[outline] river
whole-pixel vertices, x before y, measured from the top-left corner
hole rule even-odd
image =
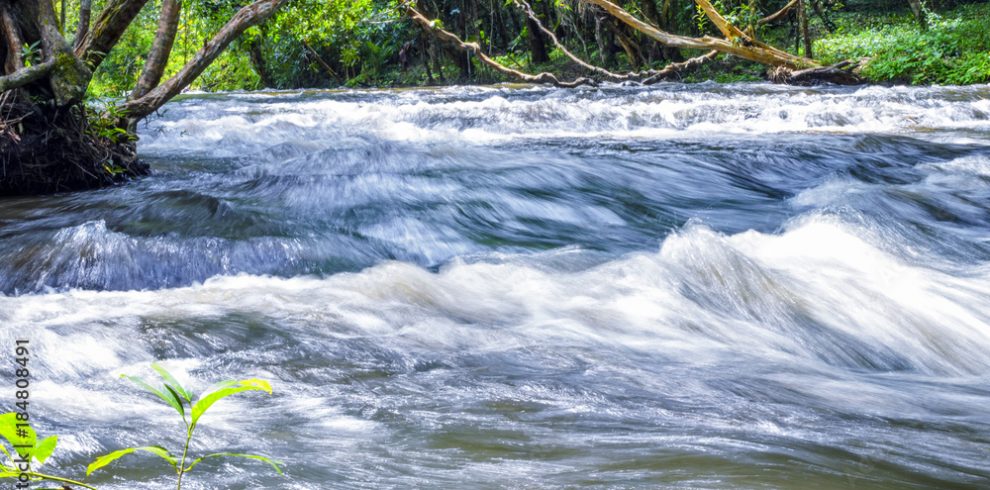
[[[16,338],[32,344],[32,418],[42,434],[60,434],[60,446],[47,470],[80,478],[93,457],[127,445],[182,445],[174,411],[117,377],[122,373],[146,374],[157,359],[198,390],[226,378],[257,377],[272,380],[275,395],[245,394],[219,402],[203,420],[194,452],[257,452],[284,462],[286,477],[253,462],[204,462],[187,479],[189,489],[474,488],[987,488],[990,484],[990,88],[800,88],[765,85],[663,84],[649,88],[616,86],[570,90],[511,86],[379,91],[296,91],[184,96],[140,126],[140,151],[155,175],[102,191],[0,201],[0,347],[8,360]],[[153,456],[131,456],[88,480],[104,489],[168,488],[174,476]]]

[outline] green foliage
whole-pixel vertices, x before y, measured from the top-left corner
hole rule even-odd
[[[185,443],[181,457],[177,458],[166,448],[158,445],[124,448],[96,458],[87,468],[87,476],[130,454],[141,452],[154,455],[165,461],[177,474],[177,490],[181,490],[183,476],[204,460],[215,458],[233,458],[253,460],[269,464],[279,475],[283,474],[279,464],[266,456],[251,454],[225,452],[208,454],[197,458],[186,465],[190,445],[195,429],[208,410],[217,402],[230,396],[248,391],[261,391],[271,394],[273,389],[267,381],[254,378],[237,381],[226,381],[218,384],[196,397],[176,380],[174,376],[156,362],[151,366],[161,379],[161,387],[156,387],[139,377],[122,375],[139,387],[153,394],[176,411],[180,416],[185,427]],[[41,439],[27,421],[25,412],[11,412],[0,415],[0,437],[10,445],[9,450],[4,444],[0,444],[0,450],[6,459],[0,462],[0,479],[18,479],[23,473],[32,481],[50,481],[95,490],[92,486],[70,479],[38,472],[36,468],[44,464],[55,451],[59,438],[54,435]],[[25,466],[25,462],[30,463],[30,470]]]
[[[122,449],[99,457],[90,464],[87,468],[87,476],[99,469],[126,455],[137,451],[141,451],[156,455],[163,459],[175,469],[178,463],[176,459],[164,448],[160,446],[143,446],[145,447],[128,448]]]
[[[22,46],[20,55],[24,66],[30,67],[40,62],[41,60],[42,53],[40,45],[42,41],[37,41],[31,44],[26,43]]]
[[[159,457],[171,466],[177,475],[177,490],[181,489],[183,476],[204,460],[210,458],[234,458],[249,459],[264,462],[272,466],[281,475],[281,469],[276,462],[265,456],[239,453],[213,453],[194,459],[187,467],[186,462],[189,455],[189,448],[196,428],[206,411],[217,402],[229,396],[248,391],[261,391],[271,394],[273,389],[267,381],[254,378],[237,381],[224,381],[196,397],[176,380],[172,374],[156,363],[151,366],[161,379],[161,387],[156,387],[138,376],[121,375],[139,387],[151,393],[175,410],[181,418],[185,431],[185,443],[180,458],[175,456],[163,446],[146,446],[121,449],[97,458],[87,467],[87,475],[106,466],[123,457],[138,452],[148,453]]]
[[[820,40],[816,43],[817,52],[824,62],[831,63],[846,59],[871,58],[863,71],[864,75],[875,81],[918,84],[969,84],[990,82],[990,30],[986,21],[990,18],[990,4],[974,4],[960,7],[937,16],[929,16],[929,30],[921,31],[914,18],[906,14],[864,17],[860,15],[852,15],[838,18],[839,28],[836,34]]]
[[[456,83],[484,83],[506,79],[475,61],[470,80],[461,80],[462,68],[450,51],[426,40],[430,37],[404,17],[401,0],[291,0],[264,25],[250,29],[221,55],[188,89],[210,91],[251,90],[269,86],[276,88],[419,85],[431,78]],[[824,11],[807,7],[812,36],[818,40],[816,54],[826,63],[852,58],[873,57],[864,74],[875,80],[912,83],[977,83],[987,81],[990,8],[984,2],[946,12],[946,2],[923,2],[931,30],[920,33],[905,3],[877,2],[873,0],[823,0],[818,4]],[[487,4],[440,0],[417,3],[436,25],[482,46],[489,55],[506,65],[531,73],[549,69],[562,76],[587,74],[572,70],[569,62],[532,66],[528,30],[523,14],[508,0]],[[623,52],[615,45],[612,34],[574,0],[529,0],[530,4],[569,49],[588,61],[616,70],[626,69]],[[94,75],[88,94],[96,98],[125,96],[134,87],[155,34],[160,2],[149,2]],[[252,0],[184,0],[174,48],[163,77],[173,76],[225,24],[232,14]],[[783,7],[788,0],[712,0],[716,8],[731,22],[769,44],[793,49],[795,32],[785,19],[774,26],[759,26],[757,20]],[[653,2],[653,10],[643,1],[619,2],[634,15],[645,19],[652,11],[668,31],[685,35],[721,35],[694,2]],[[758,80],[763,70],[747,69],[727,72],[704,71],[710,80]],[[656,47],[644,37],[634,34],[640,53],[654,60],[652,68],[663,66]],[[67,0],[68,32],[73,33],[79,0]],[[30,48],[21,53],[29,64],[37,59]],[[106,0],[94,0],[94,14],[106,5]],[[838,31],[830,32],[834,21],[838,23]]]
[[[0,415],[0,435],[11,447],[11,449],[0,443],[0,450],[6,459],[0,463],[0,479],[18,479],[22,473],[26,475],[30,481],[48,481],[79,486],[85,488],[95,490],[92,486],[70,479],[38,472],[36,469],[44,464],[55,451],[58,441],[58,436],[54,435],[39,439],[36,432],[24,418],[25,412],[11,412]],[[30,469],[26,471],[23,465],[26,462],[30,464]]]
[[[91,105],[87,120],[86,133],[95,138],[107,140],[112,143],[121,143],[135,140],[135,136],[129,133],[121,127],[121,122],[126,118],[126,113],[116,104],[111,101],[105,101],[101,104],[95,104]]]

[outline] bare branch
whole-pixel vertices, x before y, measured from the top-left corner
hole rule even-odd
[[[327,73],[331,76],[335,78],[339,78],[339,76],[332,68],[308,43],[305,39],[302,40],[302,44],[311,54],[315,59]]]
[[[123,107],[131,121],[135,122],[149,115],[179,93],[196,79],[224,50],[229,44],[246,30],[267,20],[286,0],[258,0],[244,7],[235,14],[212,39],[205,43],[202,49],[175,75],[140,98],[126,102]]]
[[[790,0],[786,5],[776,12],[761,19],[757,21],[757,25],[763,25],[768,24],[774,22],[787,13],[794,7],[797,5],[799,0]]]
[[[525,13],[531,20],[551,41],[561,52],[573,62],[579,66],[591,72],[599,74],[612,80],[627,80],[631,78],[639,78],[639,74],[630,73],[624,74],[615,73],[601,67],[589,64],[569,51],[558,39],[554,32],[546,28],[528,3],[523,0],[513,0],[513,3]]]
[[[719,53],[717,50],[713,50],[703,55],[696,57],[677,63],[672,63],[657,72],[652,76],[642,82],[645,85],[651,85],[678,75],[685,71],[694,69],[708,61],[715,59]]]
[[[94,70],[100,65],[107,54],[117,43],[127,28],[135,19],[148,0],[110,0],[89,32],[84,37],[76,39],[74,51],[76,56],[81,59]]]
[[[162,8],[155,38],[144,65],[140,78],[131,94],[129,99],[136,99],[145,95],[159,84],[173,47],[181,10],[181,0],[163,0]]]
[[[545,72],[536,75],[528,74],[505,66],[486,56],[478,43],[465,43],[457,35],[436,26],[436,22],[426,17],[411,6],[407,4],[406,11],[410,18],[424,29],[427,33],[431,34],[441,41],[461,51],[470,53],[476,56],[481,62],[499,72],[519,80],[531,83],[552,84],[559,87],[575,87],[581,85],[594,85],[594,81],[584,78],[580,78],[570,82],[562,82],[555,75]]]

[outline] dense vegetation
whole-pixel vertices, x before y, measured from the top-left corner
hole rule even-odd
[[[437,44],[404,17],[395,0],[326,1],[297,0],[288,4],[266,25],[253,28],[237,41],[191,86],[206,91],[278,88],[362,86],[399,86],[452,83],[485,83],[504,79],[497,74]],[[928,29],[922,30],[906,2],[863,2],[847,5],[821,0],[806,7],[814,54],[826,63],[872,56],[861,73],[876,82],[964,84],[990,82],[990,4],[940,4],[927,9]],[[503,64],[531,72],[578,73],[565,56],[548,41],[513,3],[502,0],[420,1],[421,9],[466,40],[476,42]],[[662,66],[668,59],[679,60],[698,53],[668,51],[596,10],[573,2],[536,0],[531,3],[546,25],[551,26],[562,43],[583,59],[612,70],[636,70]],[[96,96],[119,96],[134,85],[154,36],[158,11],[151,1],[98,72],[89,91]],[[175,50],[166,73],[174,73],[243,2],[235,0],[190,0],[184,5]],[[672,0],[652,2],[622,2],[629,11],[675,32],[693,35],[714,33],[714,29],[699,18],[693,2]],[[711,79],[722,81],[763,79],[765,68],[756,64],[728,58],[687,76],[688,81]],[[797,16],[792,11],[771,24],[759,26],[759,36],[803,55]],[[788,3],[780,0],[756,3],[726,2],[718,3],[730,19],[741,23],[771,14]],[[77,0],[66,1],[67,25],[74,24]]]
[[[871,61],[864,66],[863,74],[873,81],[913,84],[969,84],[990,82],[990,4],[982,3],[959,6],[949,10],[929,12],[928,30],[921,30],[910,13],[895,10],[884,12],[852,12],[837,16],[835,32],[819,40],[815,45],[820,59],[827,62],[834,62],[844,59],[869,57]]]

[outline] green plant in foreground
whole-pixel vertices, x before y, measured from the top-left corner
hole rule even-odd
[[[23,481],[24,477],[31,481],[49,481],[78,486],[87,489],[96,490],[92,486],[70,479],[38,472],[32,469],[39,467],[49,458],[56,448],[59,437],[53,435],[39,440],[35,431],[23,418],[25,413],[11,412],[0,415],[0,436],[13,447],[9,451],[4,445],[0,445],[0,449],[6,458],[4,462],[0,463],[0,479],[17,479]]]
[[[272,388],[267,381],[255,378],[237,381],[226,381],[214,386],[194,399],[193,395],[180,384],[167,370],[156,363],[151,366],[161,377],[163,384],[161,389],[155,388],[140,377],[121,375],[143,389],[152,393],[176,410],[181,417],[185,430],[185,441],[181,456],[177,458],[165,448],[161,446],[150,446],[126,448],[101,456],[88,466],[87,475],[126,455],[140,451],[155,455],[163,459],[174,468],[177,475],[176,489],[181,490],[183,476],[205,459],[229,457],[251,459],[267,463],[272,466],[277,473],[281,475],[282,471],[276,462],[265,456],[239,453],[213,453],[194,459],[187,466],[186,462],[189,455],[189,446],[197,426],[205,412],[216,402],[231,395],[247,391],[262,391],[272,394]]]

